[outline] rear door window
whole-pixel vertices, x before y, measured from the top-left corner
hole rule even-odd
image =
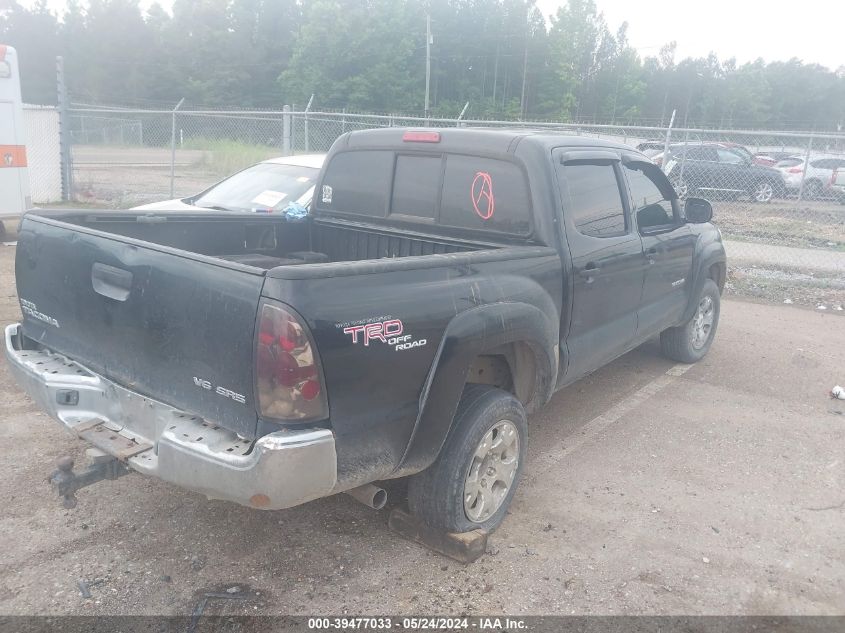
[[[439,221],[441,225],[478,230],[486,230],[512,234],[527,235],[531,232],[530,213],[530,197],[525,175],[518,165],[505,160],[459,155],[447,155]]]
[[[316,208],[321,211],[340,212],[365,216],[386,217],[387,205],[393,171],[394,154],[390,151],[372,151],[368,150],[343,152],[336,154],[328,165],[319,190],[315,192]]]
[[[593,237],[611,237],[624,235],[626,231],[625,213],[615,169],[610,162],[604,164],[592,163],[567,163],[563,170],[571,202],[571,214],[576,227],[581,234]]]

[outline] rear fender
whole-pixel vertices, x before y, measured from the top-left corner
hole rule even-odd
[[[555,383],[558,366],[557,346],[558,330],[554,323],[536,307],[522,303],[497,303],[483,306],[460,313],[448,325],[421,394],[419,412],[407,449],[394,476],[402,476],[423,470],[434,462],[448,436],[459,401],[465,385],[468,371],[474,359],[488,351],[504,345],[517,342],[526,344],[532,353],[536,371],[531,408],[544,404],[550,397]]]

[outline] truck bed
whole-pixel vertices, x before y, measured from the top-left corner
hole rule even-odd
[[[438,254],[468,252],[499,247],[497,245],[446,239],[405,230],[392,230],[344,220],[328,219],[288,222],[283,216],[263,216],[222,214],[218,213],[200,214],[187,213],[151,215],[126,212],[96,213],[63,212],[42,214],[47,217],[82,228],[125,237],[265,270],[280,266],[322,263],[331,263]]]
[[[371,266],[425,268],[444,265],[442,254],[501,257],[511,251],[499,245],[468,242],[333,219],[291,222],[280,216],[238,215],[218,212],[146,215],[130,212],[61,211],[29,212],[22,221],[16,259],[17,281],[24,318],[21,330],[26,337],[77,362],[90,371],[249,438],[256,434],[257,413],[253,404],[256,313],[263,296],[277,290],[276,299],[291,301],[293,288],[279,289],[276,277],[286,271],[326,277],[363,272]],[[209,394],[202,384],[225,387],[236,399]]]

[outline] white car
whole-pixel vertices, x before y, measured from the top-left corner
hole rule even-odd
[[[310,205],[317,176],[325,158],[325,154],[312,154],[267,159],[230,176],[198,194],[190,197],[159,202],[134,207],[135,210],[198,210],[209,209],[239,212],[254,212],[269,213],[283,210],[291,203],[299,204],[307,209]]]
[[[802,177],[804,182],[802,198],[810,200],[825,196],[830,194],[829,185],[834,171],[838,169],[845,169],[845,155],[817,154],[810,157],[808,162],[804,156],[797,155],[780,161],[774,166],[783,174],[786,190],[796,195],[801,187]]]
[[[845,168],[839,168],[833,172],[829,186],[833,194],[840,203],[845,204]]]

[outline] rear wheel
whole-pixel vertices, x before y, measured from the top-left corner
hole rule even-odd
[[[679,177],[675,177],[671,182],[677,194],[680,199],[684,199],[690,195],[694,193],[691,188],[688,182],[684,179]]]
[[[676,361],[686,363],[694,363],[702,359],[708,351],[713,341],[719,320],[720,310],[720,299],[719,288],[712,279],[707,279],[698,298],[696,310],[690,320],[680,326],[667,329],[660,334],[660,341],[662,353],[669,358]]]
[[[774,197],[774,188],[771,182],[764,180],[757,183],[750,192],[750,196],[754,201],[763,203],[768,202]]]
[[[411,511],[421,520],[430,526],[452,532],[464,532],[479,528],[492,531],[502,523],[521,476],[527,452],[527,419],[521,403],[508,392],[486,385],[469,385],[465,390],[454,419],[453,427],[437,460],[426,470],[409,479],[408,500]]]

